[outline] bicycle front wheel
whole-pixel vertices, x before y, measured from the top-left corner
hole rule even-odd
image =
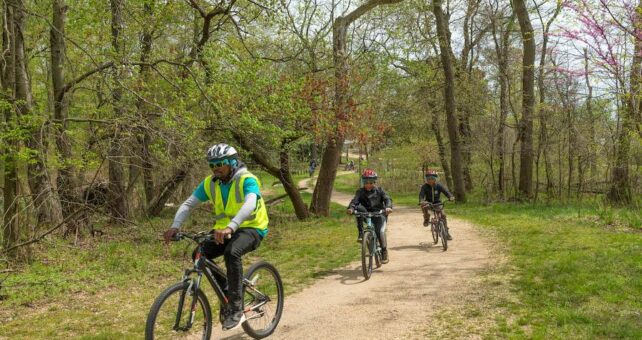
[[[375,244],[373,233],[370,231],[365,231],[363,235],[362,246],[362,252],[361,256],[362,260],[362,267],[363,275],[367,281],[370,277],[372,272],[373,264],[373,251]]]
[[[434,223],[431,223],[431,232],[434,244],[437,244],[439,240],[439,231],[437,227]]]
[[[269,263],[261,261],[251,266],[247,271],[245,276],[244,293],[244,310],[247,321],[242,324],[243,329],[247,334],[256,339],[265,338],[273,333],[279,322],[283,311],[284,299],[283,285],[279,274],[276,268]]]
[[[200,289],[195,292],[189,288],[191,281],[184,281],[172,285],[160,294],[153,304],[148,315],[145,332],[145,339],[149,340],[158,339],[210,339],[212,330],[212,318],[210,305],[205,295]]]
[[[445,226],[442,220],[439,223],[439,228],[441,239],[442,246],[444,251],[446,251],[448,247],[447,242],[447,234]]]

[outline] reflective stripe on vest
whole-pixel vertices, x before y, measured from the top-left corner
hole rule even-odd
[[[230,190],[226,204],[224,206],[219,182],[212,181],[212,176],[208,176],[205,180],[204,187],[207,196],[212,204],[216,222],[213,229],[223,229],[228,226],[232,218],[234,218],[244,203],[244,195],[242,189],[244,182],[247,178],[252,178],[256,180],[260,189],[260,182],[256,176],[246,171],[245,171],[230,184],[234,187],[234,191]],[[266,230],[269,222],[266,207],[261,196],[257,201],[257,206],[248,219],[239,225],[242,228],[252,228]]]

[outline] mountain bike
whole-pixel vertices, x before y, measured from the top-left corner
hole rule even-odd
[[[361,257],[363,274],[366,280],[370,279],[373,269],[373,261],[377,268],[381,267],[381,259],[382,253],[372,220],[372,217],[376,217],[385,216],[382,210],[375,212],[353,212],[354,215],[358,217],[363,217],[365,220],[365,224],[362,239]]]
[[[178,232],[173,240],[190,239],[198,244],[194,259],[194,266],[190,269],[186,269],[181,280],[164,290],[156,299],[151,308],[146,322],[145,339],[210,339],[213,327],[211,306],[201,286],[201,282],[203,275],[213,288],[220,303],[221,312],[228,309],[228,299],[224,290],[215,278],[215,274],[220,277],[227,278],[225,270],[204,256],[204,243],[213,239],[214,235],[207,232],[192,233],[186,232]],[[247,334],[256,339],[267,337],[273,333],[279,322],[283,311],[284,297],[283,286],[280,275],[275,267],[263,260],[250,266],[243,277],[243,311],[247,320],[241,326]],[[222,323],[223,317],[222,312],[218,317]]]
[[[420,203],[422,207],[426,207],[430,211],[432,212],[431,217],[430,224],[431,228],[431,232],[434,244],[438,244],[440,237],[444,252],[448,249],[447,240],[447,228],[446,230],[447,222],[445,216],[443,213],[444,203],[431,203],[424,201]]]

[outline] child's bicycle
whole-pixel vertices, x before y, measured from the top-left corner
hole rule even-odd
[[[448,247],[447,242],[447,237],[446,224],[447,222],[443,213],[444,204],[443,202],[434,204],[423,200],[420,204],[422,207],[426,207],[430,211],[432,211],[430,223],[431,228],[431,232],[434,244],[438,244],[440,237],[442,245],[444,251],[446,251]]]
[[[145,332],[145,339],[210,339],[213,327],[211,306],[201,287],[201,280],[204,275],[213,288],[219,301],[222,310],[226,310],[228,301],[223,289],[216,280],[214,276],[226,278],[226,272],[220,266],[203,256],[203,248],[204,242],[212,240],[214,236],[207,232],[193,233],[179,232],[173,240],[190,239],[198,244],[194,262],[194,268],[186,269],[181,281],[169,287],[158,296],[152,306],[148,315]],[[243,284],[243,301],[246,321],[241,325],[245,332],[250,336],[256,339],[267,337],[273,333],[282,315],[284,299],[283,286],[280,276],[275,267],[263,260],[250,266],[244,275]]]
[[[354,215],[358,217],[363,217],[365,220],[365,224],[362,239],[361,257],[363,274],[366,280],[370,279],[373,269],[373,259],[377,268],[381,267],[381,249],[372,221],[372,217],[384,216],[384,211],[381,210],[377,212],[353,212]]]

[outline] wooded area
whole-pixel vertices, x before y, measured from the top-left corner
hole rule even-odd
[[[329,214],[330,199],[345,140],[353,141],[365,155],[392,145],[419,145],[425,148],[417,156],[417,169],[406,169],[415,182],[421,183],[421,165],[441,168],[446,182],[461,202],[477,191],[497,201],[581,200],[583,196],[603,195],[608,204],[631,206],[642,193],[642,0],[534,0],[454,0],[450,1],[370,0],[355,3],[332,0],[269,1],[241,0],[88,0],[3,0],[3,22],[1,70],[2,95],[1,170],[3,225],[1,256],[13,259],[29,255],[24,246],[53,233],[57,237],[77,238],[91,235],[95,224],[127,224],[136,219],[159,216],[168,202],[181,202],[208,172],[203,158],[208,146],[225,141],[239,148],[242,157],[281,181],[299,219]],[[322,161],[311,205],[305,204],[292,176],[293,169],[304,166],[312,157]]]

